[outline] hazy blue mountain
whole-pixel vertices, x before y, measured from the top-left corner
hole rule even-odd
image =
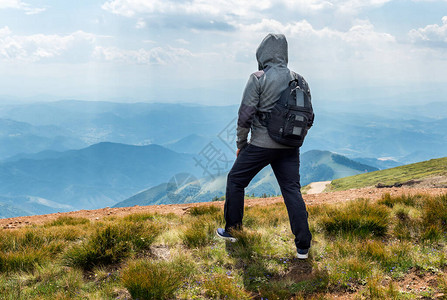
[[[28,211],[24,210],[8,204],[0,202],[0,218],[11,218],[19,216],[26,216],[31,215],[33,214]]]
[[[169,191],[169,183],[161,184],[143,191],[123,201],[116,204],[115,207],[121,207],[137,205],[151,205],[181,203],[204,202],[210,201],[215,197],[222,197],[225,193],[226,181],[227,173],[212,178],[206,177],[194,180],[190,180],[184,184],[178,184],[175,191]],[[326,151],[311,150],[302,154],[300,170],[302,187],[314,181],[324,181],[378,170],[378,168],[372,167],[349,159],[343,156]],[[277,195],[281,193],[279,186],[273,173],[272,169],[268,166],[261,171],[252,181],[245,191],[246,194],[260,196],[264,194],[271,195]]]
[[[34,153],[21,153],[7,158],[2,161],[3,163],[8,162],[12,162],[17,161],[23,159],[31,159],[36,160],[49,159],[53,159],[64,155],[64,152],[57,151],[51,150],[45,150],[40,152]]]
[[[163,146],[176,152],[181,153],[197,154],[209,143],[213,141],[216,143],[216,137],[206,137],[196,134],[192,134],[187,136],[165,144]]]
[[[194,134],[209,136],[216,136],[236,115],[238,106],[208,106],[176,104],[142,103],[117,103],[67,100],[54,102],[4,106],[0,107],[0,116],[32,124],[36,126],[53,125],[69,130],[78,138],[88,144],[92,144],[104,141],[140,145],[152,143],[162,144]]]
[[[232,135],[226,145],[221,144],[221,150],[230,151],[235,147],[234,136],[238,105],[226,106],[211,106],[151,103],[119,103],[76,101],[55,102],[0,106],[0,117],[28,123],[34,126],[50,126],[63,130],[63,134],[49,131],[45,138],[54,139],[53,146],[80,148],[73,144],[65,145],[61,137],[70,138],[88,145],[106,141],[137,145],[144,145],[152,143],[164,145],[169,148],[186,153],[197,153],[210,141],[219,141],[218,136],[222,137],[222,132],[227,128]],[[392,105],[392,98],[386,102],[375,101],[356,103],[345,103],[336,101],[320,103],[318,99],[314,99],[314,109],[316,114],[315,125],[310,131],[302,148],[303,152],[313,149],[327,150],[349,157],[391,158],[400,163],[408,163],[445,155],[447,151],[447,114],[444,109],[445,103],[427,103],[427,105]],[[36,147],[39,143],[30,138],[31,142],[25,140],[7,149],[15,149],[13,155],[23,152],[30,153],[54,148],[47,146]],[[5,141],[3,145],[14,145]]]
[[[381,170],[385,169],[392,168],[403,165],[403,163],[400,163],[394,160],[386,158],[379,159],[371,158],[353,158],[352,160],[359,162],[359,163],[375,167]]]
[[[20,122],[8,119],[0,119],[0,160],[20,153],[33,153],[45,150],[52,150],[61,151],[86,146],[86,144],[79,139],[73,136],[71,132],[52,125],[44,126],[34,126],[24,122]]]
[[[201,174],[201,170],[197,169],[192,155],[177,153],[158,145],[136,146],[112,143],[101,143],[79,150],[72,150],[56,154],[52,157],[44,156],[44,158],[36,159],[41,156],[36,153],[36,157],[9,162],[0,163],[0,195],[9,196],[32,196],[72,206],[76,209],[90,209],[111,206],[124,199],[149,186],[153,186],[169,180],[174,174],[187,171],[196,175]]]
[[[55,213],[61,211],[67,211],[74,210],[73,206],[61,204],[56,202],[41,198],[37,197],[25,196],[20,196],[10,197],[0,196],[0,218],[10,218],[10,217],[46,214]]]
[[[323,110],[317,115],[314,126],[310,131],[303,147],[304,152],[310,148],[327,150],[351,157],[391,158],[401,163],[408,163],[443,156],[447,151],[447,131],[443,130],[447,125],[447,119],[404,120],[399,118],[391,119],[373,115],[345,113],[334,114]],[[416,158],[410,155],[416,152],[421,154]]]
[[[373,167],[351,160],[348,158],[341,155],[335,154],[328,151],[312,150],[301,154],[301,164],[300,168],[301,182],[302,186],[309,184],[311,182],[333,180],[333,179],[345,177],[378,170],[378,168]]]
[[[144,206],[149,204],[146,203],[156,203],[160,199],[167,195],[167,183],[163,183],[149,189],[143,191],[129,198],[114,205],[114,207],[128,207],[136,205]]]

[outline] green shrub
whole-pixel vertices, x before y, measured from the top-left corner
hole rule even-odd
[[[20,251],[24,249],[31,248],[39,248],[51,242],[51,238],[48,238],[42,230],[34,229],[20,229],[16,231],[4,232],[0,235],[0,251]]]
[[[75,241],[83,238],[86,234],[87,228],[83,228],[79,226],[73,225],[65,225],[67,226],[63,226],[48,228],[46,233],[56,240],[68,242]]]
[[[420,219],[416,217],[412,217],[410,212],[411,208],[402,204],[396,204],[393,209],[395,217],[395,221],[394,226],[392,232],[395,237],[402,240],[410,240],[419,237],[421,229],[421,223]]]
[[[376,261],[381,261],[385,259],[389,255],[386,250],[386,246],[382,241],[372,240],[368,240],[358,244],[358,253],[361,253],[362,255],[372,259]]]
[[[66,265],[80,267],[86,270],[91,270],[93,267],[113,264],[121,262],[123,259],[130,255],[131,251],[137,252],[148,249],[156,237],[159,233],[159,228],[151,224],[135,223],[124,222],[120,224],[109,225],[104,228],[99,229],[90,237],[81,244],[72,248],[65,254],[64,259]]]
[[[272,253],[272,246],[270,242],[266,238],[266,237],[255,231],[244,230],[242,231],[234,231],[233,236],[237,238],[237,242],[233,243],[227,245],[229,250],[233,256],[243,260],[250,260],[257,256],[262,256],[268,253]]]
[[[447,193],[439,196],[434,197],[430,197],[425,200],[423,204],[423,210],[422,215],[423,225],[427,226],[432,225],[436,225],[442,228],[447,228]]]
[[[287,212],[284,203],[276,203],[267,207],[258,207],[256,206],[245,209],[244,223],[244,227],[245,227],[257,230],[260,227],[266,227],[270,228],[272,227],[276,227],[289,221]]]
[[[367,200],[363,199],[356,200],[341,206],[333,206],[327,209],[325,213],[320,219],[320,223],[324,231],[329,235],[340,234],[346,234],[360,237],[379,236],[383,236],[387,233],[389,218],[389,209],[380,205],[371,203]]]
[[[192,216],[212,215],[219,213],[222,213],[221,208],[217,206],[211,205],[204,205],[202,206],[195,206],[188,210],[188,213]]]
[[[445,228],[447,228],[447,193],[439,196],[433,197],[427,197],[422,205],[421,227],[420,231],[422,240],[428,240],[434,242],[440,240],[445,232]]]
[[[57,226],[72,225],[76,225],[89,224],[90,222],[90,220],[86,218],[76,217],[61,216],[55,220],[49,223],[45,224],[46,227]]]
[[[63,251],[66,243],[53,235],[53,232],[46,230],[42,228],[24,228],[11,231],[0,231],[0,272],[30,271],[34,269],[35,266],[43,264],[49,260],[54,258],[55,255]]]
[[[119,232],[118,228],[108,227],[103,230],[99,231],[87,241],[80,245],[72,248],[66,253],[64,259],[66,265],[80,267],[86,270],[90,270],[95,266],[112,264],[119,262],[129,254],[130,250],[129,244],[119,238]]]
[[[34,270],[37,265],[41,264],[45,261],[46,255],[45,250],[41,250],[29,248],[25,250],[20,251],[16,251],[0,252],[0,272],[5,272],[7,273],[11,272],[24,271],[30,271]]]
[[[203,287],[205,290],[205,296],[211,299],[233,299],[235,300],[252,299],[248,293],[240,286],[237,285],[234,279],[230,278],[224,274],[219,273],[215,274],[209,278],[206,278],[203,282]]]
[[[194,248],[201,247],[205,246],[209,244],[213,241],[215,234],[214,232],[216,228],[215,224],[206,220],[198,220],[191,223],[183,232],[182,239],[184,244],[189,248]]]
[[[424,197],[423,195],[406,195],[396,196],[392,197],[389,193],[386,193],[382,195],[381,199],[378,200],[378,204],[382,204],[392,208],[397,204],[403,204],[407,206],[411,206],[414,207],[418,203],[420,199]]]
[[[425,240],[432,242],[435,242],[440,240],[442,236],[443,231],[437,226],[435,225],[430,225],[429,227],[425,228],[425,229],[422,235],[422,239]]]
[[[151,213],[140,213],[136,214],[131,214],[124,217],[123,220],[127,221],[136,222],[140,222],[150,220],[154,220],[156,217],[156,215]]]
[[[133,261],[122,271],[121,280],[124,286],[130,293],[133,299],[172,299],[175,293],[182,285],[184,281],[191,273],[191,268],[177,260],[169,261],[136,260],[138,261]]]

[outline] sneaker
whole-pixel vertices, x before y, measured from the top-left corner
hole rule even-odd
[[[297,249],[297,255],[298,259],[307,259],[308,257],[309,249]]]
[[[218,228],[216,231],[217,236],[221,238],[232,242],[236,242],[237,240],[237,239],[227,232],[222,228]]]

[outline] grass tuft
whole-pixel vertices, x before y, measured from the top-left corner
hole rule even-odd
[[[204,280],[202,285],[205,290],[204,295],[209,299],[231,299],[238,300],[251,299],[250,294],[246,292],[242,286],[236,283],[234,279],[227,275],[221,273],[217,273],[208,278]]]
[[[188,210],[188,213],[192,216],[215,215],[213,214],[221,213],[221,209],[219,207],[212,205],[208,205],[206,206],[195,206]]]
[[[174,260],[170,262],[166,261],[140,260],[129,262],[129,265],[122,271],[121,280],[123,284],[131,294],[133,299],[173,299],[176,291],[182,286],[184,281],[191,273],[192,269],[187,267],[184,263],[178,263],[178,260]]]
[[[215,234],[214,232],[216,227],[215,223],[205,220],[200,219],[194,222],[193,222],[183,231],[182,238],[184,244],[189,248],[196,248],[203,247],[209,244],[214,240]]]
[[[384,237],[387,232],[389,220],[389,209],[381,205],[375,204],[365,199],[359,199],[359,200],[347,203],[342,207],[336,206],[329,207],[325,212],[319,221],[323,229],[328,235],[347,234],[352,236],[356,236],[364,238],[372,236]]]
[[[423,204],[422,221],[424,226],[429,227],[430,225],[435,226],[442,230],[447,227],[447,194],[445,194],[435,197],[426,197],[426,198]]]
[[[90,222],[90,220],[86,218],[74,217],[61,216],[55,220],[44,225],[47,227],[56,226],[73,225],[73,226],[85,224],[89,224]]]
[[[378,204],[382,204],[392,208],[397,204],[403,204],[406,206],[410,206],[414,207],[419,199],[423,196],[421,195],[404,195],[392,197],[389,193],[386,193],[382,195],[381,199],[378,200]]]
[[[27,251],[22,251],[16,252],[12,251],[6,252],[0,252],[0,272],[10,273],[12,272],[23,271],[25,272],[34,270],[36,267],[44,262],[47,256],[44,250],[34,249],[27,249]]]
[[[143,222],[149,220],[155,220],[157,215],[150,213],[138,213],[136,214],[132,214],[128,215],[123,218],[124,221],[139,222]]]
[[[65,265],[80,267],[85,270],[90,270],[94,267],[115,264],[120,262],[131,254],[131,251],[137,252],[143,250],[148,250],[154,240],[159,233],[159,228],[151,224],[123,222],[122,224],[108,225],[104,228],[99,229],[90,237],[81,244],[74,247],[68,250],[64,257]]]

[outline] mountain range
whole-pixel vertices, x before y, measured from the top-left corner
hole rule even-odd
[[[210,201],[214,198],[223,196],[225,194],[226,180],[226,174],[212,178],[207,177],[198,179],[183,180],[185,184],[175,184],[173,188],[169,183],[164,183],[148,189],[137,194],[121,202],[117,203],[114,207],[121,207],[137,205],[144,205],[167,204],[191,202],[206,202]],[[311,150],[300,155],[301,161],[300,171],[301,177],[301,185],[303,186],[315,181],[324,181],[378,170],[378,168],[372,167],[349,159],[343,156],[326,151]],[[255,177],[246,189],[246,194],[259,197],[263,195],[276,195],[281,194],[278,184],[271,168],[267,166]]]
[[[137,194],[150,199],[147,203],[171,203],[209,201],[224,194],[227,172],[230,166],[220,174],[207,175],[197,164],[194,155],[176,152],[159,145],[138,146],[103,142],[82,149],[59,152],[55,151],[47,151],[33,155],[29,154],[15,157],[0,163],[0,205],[0,216],[11,216],[83,209],[93,209],[116,205],[122,201],[129,205],[136,205],[131,201],[125,200]],[[351,160],[345,157],[325,151],[309,151],[301,155],[301,172],[303,185],[316,180],[327,180],[376,170],[378,169]],[[259,173],[248,188],[247,193],[259,196],[266,194],[275,195],[281,193],[271,168],[267,167]]]
[[[172,175],[187,170],[192,173],[200,174],[191,155],[178,153],[157,145],[137,146],[103,142],[83,149],[60,152],[47,152],[13,161],[8,161],[0,164],[0,195],[7,197],[37,197],[63,205],[67,205],[74,209],[88,209],[99,208],[113,205],[120,199],[124,199],[143,189],[169,180]]]
[[[146,203],[164,203],[179,201],[206,201],[223,195],[226,175],[235,157],[235,129],[238,106],[207,106],[184,104],[138,103],[117,103],[67,100],[54,102],[23,104],[0,104],[0,216],[98,208],[132,202],[134,198],[143,195]],[[429,103],[419,106],[383,106],[369,102],[367,108],[361,105],[327,102],[323,105],[314,100],[316,119],[301,150],[301,185],[314,181],[327,180],[444,156],[447,151],[447,114],[442,103]],[[270,168],[265,168],[253,181],[247,190],[250,195],[277,194],[281,193]],[[210,152],[224,164],[218,173],[210,169]]]
[[[71,149],[79,149],[101,142],[111,142],[135,145],[160,144],[177,152],[195,154],[205,145],[213,141],[221,142],[222,149],[231,154],[235,146],[234,136],[238,106],[208,106],[184,104],[142,103],[117,103],[68,100],[64,101],[11,105],[0,105],[0,139],[1,143],[0,160],[22,153],[35,153],[45,150],[61,151]],[[447,151],[447,112],[442,108],[446,105],[440,102],[416,106],[392,105],[392,100],[385,106],[381,103],[356,103],[330,102],[320,103],[315,99],[314,106],[316,117],[315,122],[302,148],[303,152],[315,149],[331,151],[352,158],[389,158],[401,164],[405,164],[443,156]],[[233,135],[222,138],[227,132],[222,133],[227,128]]]

